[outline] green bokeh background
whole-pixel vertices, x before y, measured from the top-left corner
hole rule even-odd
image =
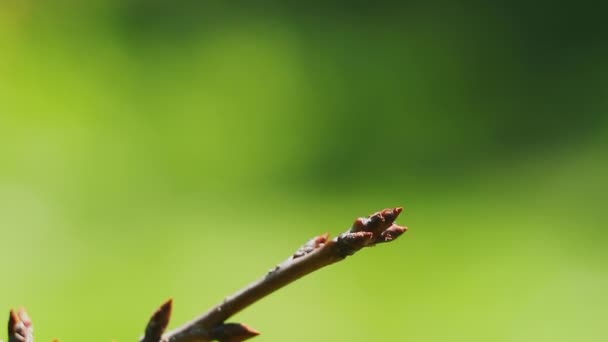
[[[0,310],[26,305],[35,322],[37,341],[136,340],[153,310],[170,296],[176,301],[171,327],[176,327],[262,274],[313,235],[324,232],[340,233],[356,218],[389,206],[403,205],[406,209],[400,221],[411,230],[395,244],[375,248],[299,281],[234,317],[264,332],[259,341],[608,341],[608,236],[606,232],[608,179],[608,50],[605,8],[544,2],[415,3],[317,2],[266,5],[217,1],[4,1],[0,8]]]

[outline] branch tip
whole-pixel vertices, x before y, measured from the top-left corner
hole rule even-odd
[[[352,255],[364,247],[372,246],[378,243],[383,243],[393,241],[407,231],[407,227],[400,226],[394,223],[403,210],[402,206],[395,208],[389,208],[375,213],[366,218],[361,218],[357,219],[349,231],[339,236],[337,241],[340,245],[340,251],[343,257]]]
[[[381,233],[380,237],[377,239],[376,243],[381,243],[388,242],[392,241],[396,239],[408,230],[409,229],[405,226],[401,226],[394,224],[393,225]]]
[[[210,341],[231,342],[240,342],[259,335],[258,331],[243,324],[233,323],[224,323],[227,319],[259,300],[294,281],[321,268],[340,261],[366,247],[370,247],[380,243],[393,241],[407,231],[407,227],[401,226],[394,222],[403,211],[402,207],[395,207],[382,210],[369,216],[356,219],[349,230],[331,239],[327,233],[316,236],[309,240],[284,262],[276,266],[264,276],[223,301],[205,313],[182,326],[166,334],[163,341],[176,342],[206,342]]]
[[[397,208],[388,209],[384,209],[381,214],[381,215],[384,219],[386,222],[391,224],[396,220],[403,210],[403,208],[401,207],[395,207]]]
[[[359,218],[353,223],[352,227],[349,232],[353,233],[363,231],[371,232],[377,235],[384,231],[392,225],[403,210],[403,207],[398,207],[394,208],[388,208],[381,211],[375,213],[371,215],[366,218]]]

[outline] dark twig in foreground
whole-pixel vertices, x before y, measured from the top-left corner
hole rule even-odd
[[[147,339],[148,329],[142,342],[203,342],[207,341],[240,342],[255,336],[260,333],[242,324],[230,323],[223,323],[230,317],[264,297],[298,279],[325,266],[338,262],[366,247],[393,241],[405,232],[407,228],[393,223],[402,211],[402,207],[380,211],[366,218],[358,218],[349,230],[330,241],[328,233],[318,236],[310,240],[285,261],[271,270],[263,277],[225,300],[204,314],[181,327],[166,334],[160,339]],[[153,325],[153,321],[157,315],[156,313],[148,326]],[[155,331],[155,338],[159,336]]]

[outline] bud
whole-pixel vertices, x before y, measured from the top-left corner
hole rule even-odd
[[[222,324],[216,327],[212,330],[210,335],[213,340],[217,340],[221,342],[240,342],[254,337],[260,334],[258,331],[244,324],[240,323],[225,323],[227,324]]]
[[[381,233],[381,234],[376,241],[376,243],[381,243],[393,241],[406,232],[408,228],[404,226],[401,226],[394,224],[393,225]]]
[[[172,299],[170,299],[159,307],[152,316],[149,321],[148,325],[146,326],[145,333],[144,337],[139,341],[143,342],[157,342],[161,341],[162,335],[169,323],[171,315],[172,309]]]

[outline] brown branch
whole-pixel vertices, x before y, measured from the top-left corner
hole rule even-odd
[[[32,322],[24,308],[22,308],[17,312],[11,310],[10,312],[8,326],[8,342],[34,342],[33,331],[33,326]]]
[[[393,223],[401,212],[402,208],[384,210],[368,217],[357,219],[348,231],[331,240],[327,234],[321,235],[312,239],[295,252],[291,257],[271,270],[263,277],[225,300],[204,314],[179,328],[168,333],[159,339],[159,335],[155,334],[153,339],[142,339],[142,342],[201,342],[218,340],[224,342],[238,342],[256,336],[258,332],[242,324],[224,323],[230,317],[264,297],[300,278],[323,267],[340,261],[362,249],[380,243],[391,242],[401,235],[408,229]]]

